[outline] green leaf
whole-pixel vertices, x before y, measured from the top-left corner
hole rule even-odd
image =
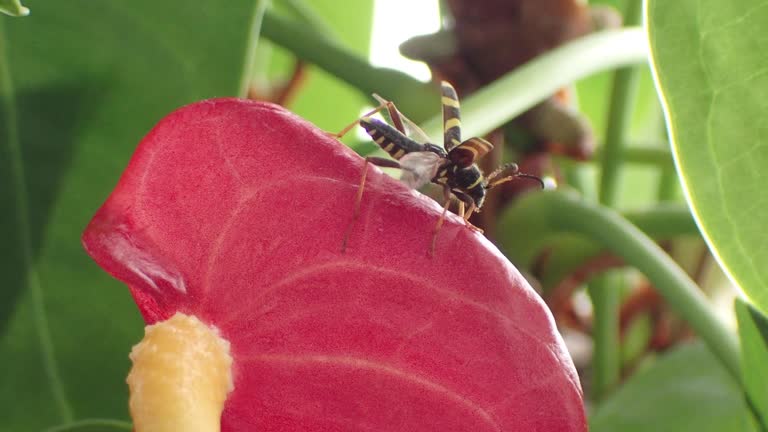
[[[0,274],[4,275],[0,311],[0,386],[0,430],[38,430],[85,417],[127,418],[127,392],[124,380],[129,366],[127,355],[131,346],[142,336],[143,324],[126,288],[109,277],[86,256],[80,244],[81,231],[112,188],[138,142],[158,120],[176,107],[207,97],[237,95],[253,25],[254,1],[230,0],[224,8],[220,4],[145,0],[98,2],[76,0],[64,2],[45,2],[29,20],[0,20],[0,208],[6,209],[0,216],[0,235],[6,247],[0,248]]]
[[[688,432],[736,432],[755,431],[747,406],[741,395],[739,385],[700,343],[679,348],[659,358],[654,364],[632,376],[610,397],[598,407],[590,419],[590,431],[595,432]]]
[[[124,421],[107,419],[87,419],[47,429],[43,432],[121,432],[134,430],[132,424]]]
[[[15,16],[20,17],[29,15],[30,11],[29,9],[23,6],[19,0],[0,0],[0,12],[11,16]]]
[[[768,236],[764,222],[768,214],[768,200],[763,199],[768,178],[768,127],[763,123],[768,114],[768,73],[768,58],[760,53],[768,51],[768,41],[764,30],[768,17],[768,4],[760,0],[719,1],[715,0],[648,0],[646,10],[654,70],[658,87],[663,99],[679,170],[686,189],[687,196],[710,246],[726,271],[763,312],[768,310],[768,250],[765,246]]]
[[[735,304],[736,314],[738,320],[741,351],[741,362],[743,381],[747,395],[757,416],[761,419],[763,424],[768,420],[768,370],[766,366],[768,362],[768,318],[751,305],[741,299],[737,299]]]

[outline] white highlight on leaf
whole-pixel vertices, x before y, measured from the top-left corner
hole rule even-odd
[[[156,291],[161,292],[161,288],[157,285],[156,281],[163,281],[183,294],[187,292],[184,280],[180,273],[167,270],[167,266],[159,263],[157,259],[131,242],[125,235],[120,233],[122,230],[118,227],[113,234],[106,236],[102,240],[114,260],[125,265],[127,269],[140,278],[150,287]]]

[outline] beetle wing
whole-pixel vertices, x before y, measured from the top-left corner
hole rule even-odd
[[[419,128],[417,124],[405,116],[395,108],[396,111],[406,130],[406,135],[415,141],[421,144],[425,144],[431,142],[429,138],[425,132]],[[374,93],[373,96],[378,102],[385,105],[388,101],[377,94]],[[391,122],[392,123],[391,119],[387,119]]]
[[[474,137],[463,142],[449,151],[448,158],[459,167],[465,168],[470,166],[476,162],[480,158],[489,152],[493,149],[493,145],[486,140],[478,137]]]
[[[414,152],[404,155],[399,161],[402,169],[401,180],[411,188],[418,189],[431,181],[436,175],[438,170],[445,160],[442,156],[432,152]]]

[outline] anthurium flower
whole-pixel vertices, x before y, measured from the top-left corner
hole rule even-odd
[[[227,342],[231,359],[231,390],[226,397],[220,423],[223,431],[586,431],[586,425],[579,379],[545,305],[513,266],[494,246],[451,214],[438,234],[434,256],[427,253],[441,206],[370,166],[358,220],[351,226],[347,248],[342,252],[342,241],[351,222],[363,161],[358,155],[307,122],[275,105],[235,99],[215,99],[189,105],[167,116],[143,139],[118,185],[87,228],[82,240],[89,253],[104,269],[128,285],[148,325],[165,321],[178,313],[194,317]],[[179,360],[178,368],[192,367]]]

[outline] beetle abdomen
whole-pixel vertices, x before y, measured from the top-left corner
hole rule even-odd
[[[379,120],[370,118],[364,118],[360,120],[360,124],[377,144],[391,156],[396,159],[400,159],[403,155],[413,152],[425,151],[425,146],[407,137],[391,126]]]

